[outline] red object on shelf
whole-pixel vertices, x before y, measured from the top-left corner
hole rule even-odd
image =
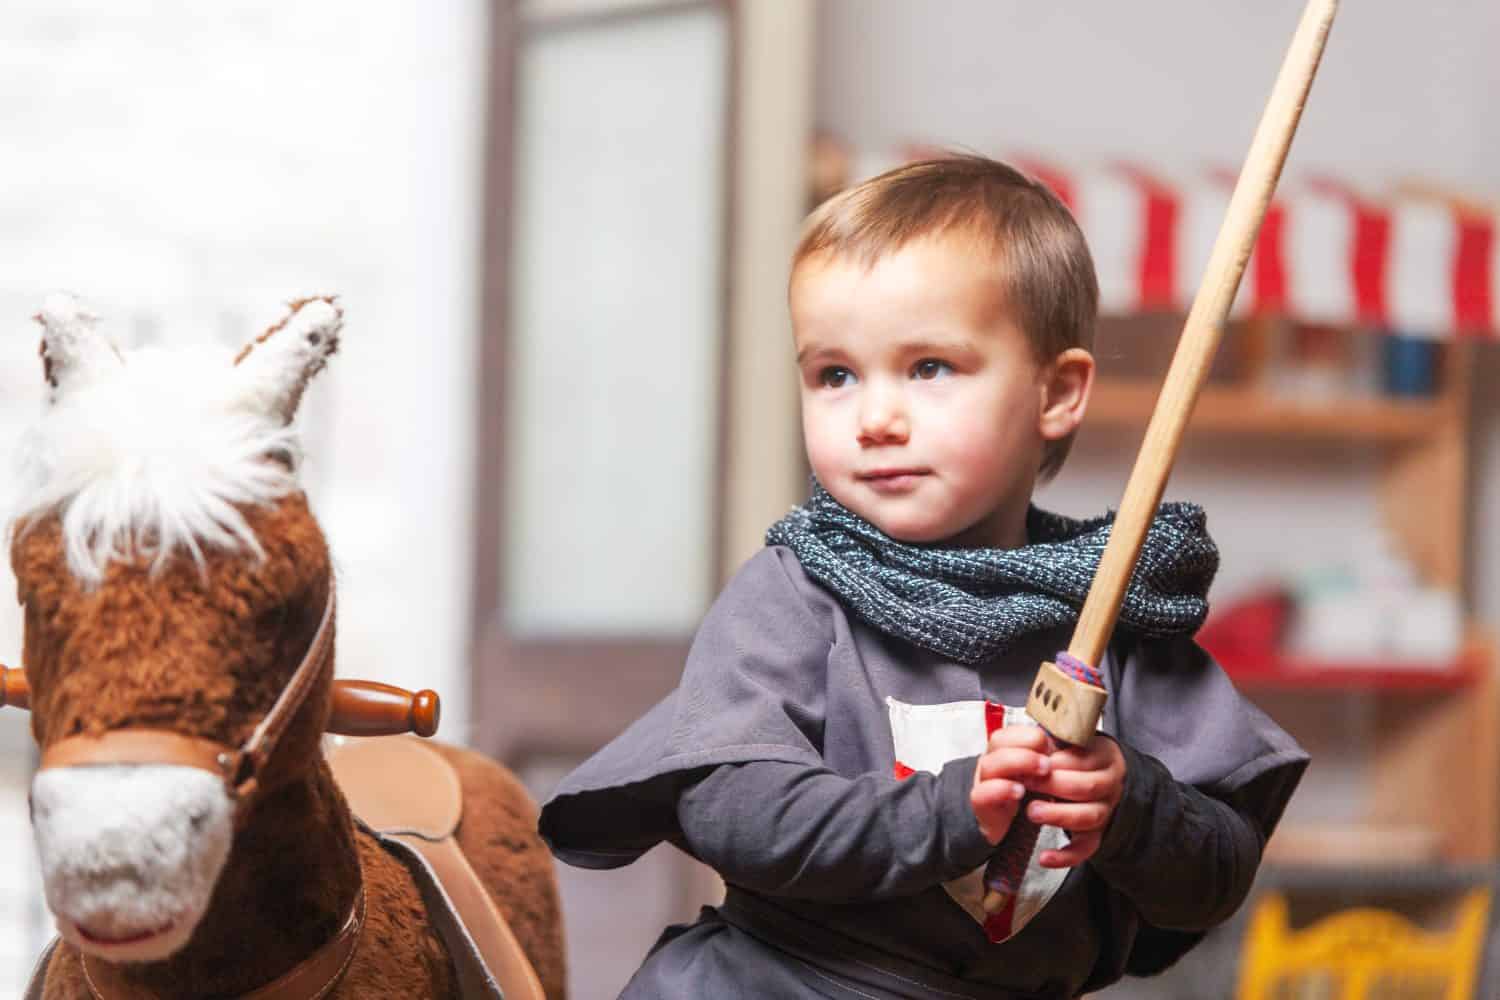
[[[1198,632],[1198,641],[1220,659],[1225,655],[1241,657],[1261,657],[1269,655],[1280,646],[1293,606],[1292,599],[1286,591],[1276,588],[1269,588],[1248,596],[1216,612]]]
[[[1199,632],[1197,639],[1239,687],[1250,689],[1269,690],[1348,689],[1379,690],[1452,690],[1472,683],[1482,665],[1482,650],[1468,644],[1454,661],[1445,663],[1390,661],[1331,662],[1288,655],[1282,651],[1282,638],[1294,606],[1289,594],[1275,589],[1255,594],[1215,614]]]

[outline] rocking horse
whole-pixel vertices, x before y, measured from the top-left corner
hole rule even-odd
[[[405,736],[353,744],[374,749],[332,769],[323,751],[323,733],[432,732],[437,704],[390,687],[333,680],[334,578],[328,547],[297,481],[298,446],[291,422],[306,386],[337,348],[343,315],[333,298],[306,298],[232,360],[143,351],[123,356],[95,327],[95,318],[74,301],[58,297],[39,314],[48,405],[22,449],[10,553],[24,610],[24,671],[0,669],[0,704],[29,705],[42,759],[31,790],[32,818],[46,895],[61,935],[40,962],[30,995],[52,1000],[455,998],[564,996],[559,910],[550,858],[535,832],[535,806],[512,774],[477,753]],[[512,969],[494,969],[495,939],[512,942]],[[400,785],[414,758],[424,777]]]

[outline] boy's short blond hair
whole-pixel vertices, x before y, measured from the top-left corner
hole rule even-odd
[[[808,217],[792,262],[792,274],[804,259],[824,254],[858,259],[868,266],[915,239],[936,234],[953,234],[971,237],[981,249],[994,253],[1003,296],[1041,363],[1048,363],[1068,348],[1092,349],[1098,305],[1098,284],[1085,238],[1068,209],[1048,187],[1003,163],[976,155],[956,155],[906,164],[831,197]],[[1071,445],[1072,437],[1048,443],[1039,474],[1044,480],[1060,469]]]

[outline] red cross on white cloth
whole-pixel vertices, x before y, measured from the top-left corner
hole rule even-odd
[[[893,770],[899,780],[921,771],[937,774],[951,760],[984,753],[990,733],[1005,726],[1036,725],[1023,708],[976,700],[929,705],[914,705],[886,698],[895,751]],[[1062,884],[1069,869],[1046,869],[1036,862],[1042,851],[1063,848],[1068,842],[1065,832],[1058,828],[1043,825],[1019,892],[1002,911],[989,916],[980,905],[984,894],[981,868],[943,885],[952,898],[983,927],[991,942],[1001,942],[1014,935],[1042,909]]]

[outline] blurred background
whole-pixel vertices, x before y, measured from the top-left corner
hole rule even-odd
[[[0,437],[7,450],[42,398],[32,313],[53,288],[85,295],[124,345],[214,341],[230,356],[301,294],[339,293],[347,313],[345,346],[303,405],[307,483],[340,565],[340,674],[441,691],[445,736],[500,756],[538,795],[672,687],[695,624],[723,581],[806,489],[783,283],[801,217],[822,197],[901,161],[952,147],[1008,158],[1055,186],[1085,227],[1102,281],[1101,384],[1077,449],[1039,501],[1073,516],[1099,513],[1118,499],[1244,151],[1302,7],[1295,1],[1044,5],[1003,0],[450,0],[444,4],[10,0],[0,8]],[[1244,911],[1168,975],[1106,990],[1107,997],[1230,997],[1305,944],[1309,997],[1348,973],[1347,915],[1385,921],[1388,996],[1414,996],[1449,975],[1492,997],[1496,956],[1485,908],[1500,843],[1500,689],[1490,629],[1500,618],[1500,242],[1500,121],[1488,106],[1500,88],[1500,7],[1488,0],[1436,0],[1422,5],[1346,4],[1333,33],[1279,192],[1167,495],[1205,504],[1224,558],[1203,640],[1245,690],[1315,755]],[[611,874],[562,871],[575,998],[613,997],[665,923],[688,918],[721,890],[712,874],[667,848]],[[33,755],[25,715],[0,710],[0,839],[13,847],[0,882],[0,995],[15,995],[47,937],[25,811]],[[20,613],[0,610],[0,660],[19,658]]]

